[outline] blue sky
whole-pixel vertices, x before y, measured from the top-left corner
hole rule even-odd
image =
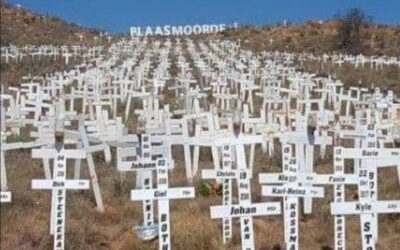
[[[235,22],[242,24],[274,24],[285,19],[294,22],[301,22],[309,20],[324,20],[331,17],[336,13],[354,7],[360,7],[377,22],[383,23],[400,24],[400,0],[245,0],[127,0],[8,0],[8,2],[21,5],[36,12],[59,17],[67,21],[76,23],[85,26],[100,28],[110,32],[128,32],[130,26],[142,26],[196,24],[222,23],[231,24]]]

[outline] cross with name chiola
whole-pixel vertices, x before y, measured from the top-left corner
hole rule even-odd
[[[202,179],[213,179],[222,180],[222,200],[223,206],[228,206],[232,205],[232,180],[238,179],[240,174],[238,170],[232,169],[232,163],[233,165],[232,156],[232,149],[230,145],[222,145],[222,170],[218,169],[213,170],[211,169],[206,169],[202,170]],[[232,217],[227,217],[222,219],[223,241],[225,243],[229,242],[232,238]],[[247,174],[251,174],[249,170]]]
[[[251,203],[251,189],[250,184],[251,174],[247,166],[244,144],[249,141],[245,139],[245,135],[238,134],[237,137],[224,138],[233,149],[236,156],[236,164],[237,168],[236,171],[232,172],[236,178],[237,182],[239,199],[239,204],[224,205],[218,206],[214,206],[210,208],[211,218],[221,218],[225,220],[228,218],[240,218],[241,232],[241,242],[243,250],[251,250],[255,249],[253,227],[253,217],[255,216],[276,215],[281,213],[281,207],[279,202]]]

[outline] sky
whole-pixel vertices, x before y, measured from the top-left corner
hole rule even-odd
[[[137,26],[144,27],[148,26],[206,24],[215,24],[219,23],[232,24],[236,21],[240,24],[253,24],[257,25],[268,24],[275,24],[285,19],[292,22],[298,23],[310,20],[325,20],[337,13],[355,7],[361,8],[377,22],[389,24],[400,24],[400,0],[111,0],[110,0],[5,0],[12,4],[18,4],[35,12],[61,18],[66,21],[73,22],[86,27],[99,28],[113,33],[122,32],[128,32],[131,26]]]

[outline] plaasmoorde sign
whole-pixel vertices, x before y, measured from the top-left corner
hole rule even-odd
[[[158,36],[156,35],[165,36],[178,36],[198,34],[205,34],[222,32],[228,28],[236,28],[239,24],[235,23],[231,26],[224,24],[208,24],[198,25],[200,24],[192,25],[186,25],[174,26],[170,25],[158,26],[153,26],[141,27],[135,26],[131,27],[130,32],[132,37],[139,36]]]

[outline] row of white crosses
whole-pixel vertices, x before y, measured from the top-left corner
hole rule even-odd
[[[376,200],[377,190],[376,182],[377,174],[376,167],[396,166],[399,163],[400,149],[381,149],[375,148],[371,152],[362,148],[348,148],[336,147],[334,156],[335,162],[334,166],[335,170],[334,174],[323,174],[305,173],[299,172],[298,165],[298,157],[294,158],[292,152],[292,146],[285,143],[282,138],[282,144],[283,174],[260,174],[260,182],[266,184],[276,183],[284,186],[265,186],[262,190],[263,195],[274,196],[280,195],[284,196],[285,226],[285,240],[287,249],[298,249],[298,203],[297,199],[290,199],[291,196],[298,197],[324,197],[323,190],[321,187],[308,187],[304,184],[322,185],[334,184],[335,201],[332,205],[332,213],[337,215],[335,218],[335,249],[345,249],[345,227],[343,214],[356,214],[363,213],[364,209],[369,210],[364,213],[370,213],[375,211],[371,207],[375,206],[372,201],[360,202],[355,202],[344,204],[344,186],[358,184],[360,196],[367,197],[371,194]],[[362,224],[361,230],[363,233],[363,249],[375,249],[377,230],[377,222],[375,217],[373,221],[368,221]],[[369,159],[375,159],[375,166],[368,161],[364,166],[369,169],[356,168],[356,172],[351,174],[345,174],[344,169],[344,158],[349,159],[360,159],[360,161],[366,161]],[[399,201],[386,201],[382,202],[378,202],[376,213],[391,213],[399,211]],[[366,131],[362,135],[357,131],[346,133],[353,133],[356,137],[373,138],[368,142],[364,142],[364,145],[377,145],[376,131],[372,124],[371,131]],[[373,238],[369,232],[375,231]]]
[[[54,73],[54,76],[48,79],[49,84],[43,78],[35,77],[24,78],[27,83],[23,83],[19,89],[10,87],[8,90],[15,95],[7,94],[3,94],[4,89],[2,89],[1,99],[2,107],[1,113],[2,117],[2,148],[1,167],[2,189],[5,193],[1,196],[3,201],[10,201],[11,197],[11,193],[7,191],[6,167],[4,154],[6,151],[25,148],[33,148],[42,147],[55,142],[52,138],[54,134],[54,129],[51,125],[54,121],[54,117],[50,118],[54,114],[54,110],[52,98],[59,96],[62,93],[64,85],[73,82],[67,77],[74,77],[78,72],[75,68],[71,73],[63,74]],[[103,211],[103,206],[101,198],[99,185],[97,182],[97,178],[91,153],[102,150],[102,145],[98,145],[93,147],[89,145],[89,141],[99,143],[94,137],[87,137],[85,129],[80,126],[80,131],[68,131],[67,138],[71,137],[85,148],[88,154],[88,164],[91,175],[95,196],[99,211]],[[34,142],[24,142],[6,143],[6,136],[13,134],[19,134],[19,129],[27,125],[32,125],[39,130],[36,132],[31,130],[31,137],[36,138]],[[70,117],[74,120],[80,120],[73,109],[74,109],[73,101],[70,101],[70,111],[63,110],[63,115]],[[49,165],[49,160],[43,160],[46,178],[51,178],[51,173]],[[79,179],[80,167],[80,160],[76,160],[75,177]],[[55,85],[57,79],[62,80],[56,88]],[[110,160],[111,155],[108,151],[106,159]],[[29,79],[34,80],[29,83]]]
[[[345,63],[354,65],[357,68],[361,67],[365,67],[369,65],[370,69],[381,69],[385,66],[395,66],[400,67],[400,60],[398,57],[382,56],[366,56],[362,54],[356,55],[357,56],[345,54],[324,54],[319,56],[308,53],[304,53],[296,55],[302,64],[307,61],[319,61],[324,64],[331,62],[339,66],[343,66]]]
[[[62,137],[78,141],[78,147],[82,147],[82,150],[77,151],[65,150],[65,155],[63,149],[64,141],[61,145],[56,139],[56,150],[48,149],[32,150],[32,158],[43,158],[47,180],[39,181],[33,181],[33,188],[53,188],[51,222],[51,233],[55,235],[54,249],[64,249],[64,227],[65,205],[65,188],[70,188],[74,189],[82,187],[87,188],[86,182],[79,181],[80,165],[80,159],[87,157],[90,174],[95,196],[99,211],[103,211],[103,206],[93,160],[92,155],[93,152],[105,150],[106,153],[108,148],[104,148],[102,144],[93,146],[89,146],[89,138],[87,135],[83,120],[83,116],[79,116],[79,131],[62,131]],[[54,108],[51,103],[46,107],[50,110],[44,115],[40,114],[40,121],[38,117],[33,124],[39,127],[39,131],[35,133],[30,133],[34,137],[38,137],[39,141],[27,143],[2,143],[2,162],[1,166],[2,172],[2,190],[6,189],[4,154],[3,150],[8,150],[22,148],[29,148],[54,144],[54,139],[49,141],[42,139],[47,138],[45,134],[55,135],[60,137],[60,131],[52,132],[50,131],[55,128],[63,127],[66,119],[66,115],[72,115],[65,111],[63,98],[59,98],[59,104],[55,107],[59,109],[54,115]],[[66,180],[65,158],[76,158],[75,171],[75,180]],[[51,181],[51,173],[48,167],[48,163],[49,159],[54,159],[53,177]],[[6,113],[2,104],[2,128],[4,128],[7,121],[4,117]],[[2,201],[10,201],[10,192],[2,194]],[[99,143],[92,135],[90,140]],[[5,140],[3,131],[2,129],[2,140]],[[43,109],[39,109],[41,114]]]
[[[329,183],[331,184],[335,182],[339,182],[337,181],[342,179],[341,178],[330,175],[331,176],[320,176],[322,177],[316,180],[317,181],[312,181],[308,180],[308,183],[313,184],[317,184],[319,183],[321,185],[325,183]],[[353,177],[348,179],[347,183],[354,183],[354,175]],[[319,119],[323,119],[321,120],[325,123],[327,122],[327,118],[321,117],[322,118],[316,117]],[[327,145],[325,144],[321,145],[323,146]],[[309,158],[312,159],[312,156]],[[359,100],[359,98],[356,99]],[[311,174],[310,174],[311,176],[313,175]],[[321,191],[320,194],[321,196]],[[296,89],[298,89],[297,87]],[[299,148],[298,146],[297,148]],[[318,127],[318,124],[317,125]]]
[[[354,184],[357,182],[354,173],[353,175],[346,178],[344,178],[338,175],[339,176],[333,175],[315,176],[314,177],[312,173],[308,174],[305,174],[305,177],[303,173],[301,180],[302,179],[301,183],[306,183],[314,185],[323,185],[343,182],[343,184]],[[317,119],[323,123],[327,124],[331,119],[332,121],[332,114],[330,119],[329,117],[328,119],[329,115],[327,116],[318,117],[319,113],[317,113]],[[293,241],[292,244],[297,247],[296,239],[298,239],[298,237],[295,232],[295,237],[290,238],[290,234],[286,239],[294,239],[294,243]],[[323,197],[323,192],[315,192],[318,193],[319,197]],[[289,245],[287,249],[293,249],[293,245]],[[321,146],[325,146],[328,141],[327,141]],[[359,97],[358,98],[354,100],[360,100],[360,96],[357,96]],[[287,230],[288,233],[291,230]],[[326,135],[324,137],[328,138]],[[274,180],[277,181],[277,178]],[[312,155],[310,158],[312,159]],[[349,113],[349,111],[346,112]],[[319,125],[318,123],[317,126]]]
[[[123,127],[118,124],[118,118],[116,127],[111,129],[116,130],[116,134],[109,134],[107,114],[99,105],[96,108],[96,116],[92,117],[100,124],[100,128],[91,129],[91,123],[90,122],[79,119],[79,131],[56,131],[56,150],[52,149],[41,149],[32,151],[33,158],[43,158],[46,163],[50,158],[54,160],[53,178],[39,181],[35,180],[31,183],[33,188],[39,188],[52,189],[53,193],[52,200],[52,207],[50,228],[51,233],[55,234],[54,241],[54,249],[64,249],[65,213],[65,189],[89,188],[89,182],[79,180],[80,166],[80,160],[87,157],[97,204],[100,211],[104,210],[94,167],[93,159],[90,153],[103,150],[108,151],[101,144],[93,147],[89,145],[89,137],[92,141],[99,142],[95,139],[99,138],[103,141],[108,141],[109,138],[120,142],[124,136],[121,132]],[[47,94],[54,96],[61,94],[58,90],[57,93],[50,92],[46,93],[46,87],[37,85],[24,85],[28,87],[26,93],[29,99],[33,97],[33,102],[29,102],[33,107],[25,112],[33,112],[33,121],[29,123],[40,127],[43,122],[43,118],[47,119],[49,114],[51,114],[52,106],[51,102],[44,104],[42,96],[46,99],[50,99]],[[82,149],[78,150],[64,150],[64,142],[57,141],[57,137],[64,137],[64,135],[78,141]],[[75,170],[75,180],[66,180],[66,158],[76,159]],[[9,145],[3,149],[8,150],[15,148],[28,147],[19,143],[17,144]],[[64,122],[65,117],[59,118],[67,114],[64,110],[55,115],[56,119],[62,120],[59,124]],[[6,201],[10,201],[10,192],[5,192],[2,196],[2,200]],[[10,109],[9,114],[12,116],[15,109],[13,100],[10,100]],[[6,177],[5,170],[5,165],[2,161],[2,179]],[[44,134],[42,129],[36,135],[39,139],[43,138]],[[51,178],[51,172],[46,170],[46,177]],[[49,110],[43,115],[43,107]],[[73,110],[74,104],[71,100],[71,110]],[[160,178],[162,181],[162,170],[160,170]],[[7,182],[2,180],[2,183],[5,187]],[[47,125],[47,130],[51,130],[51,126]],[[87,129],[90,133],[88,137],[86,133]],[[160,181],[160,189],[164,183]],[[7,113],[2,109],[2,115]],[[2,150],[2,160],[4,161],[3,152]],[[10,117],[13,123],[14,117]],[[2,132],[2,140],[5,139]],[[48,142],[43,145],[52,144]],[[5,117],[2,121],[6,122]],[[36,147],[41,145],[34,144]],[[159,164],[161,168],[163,164]],[[162,223],[166,223],[164,219]],[[164,230],[164,226],[160,227]],[[27,116],[32,116],[28,113]],[[27,124],[24,120],[24,125]],[[12,126],[9,121],[9,126]]]
[[[101,46],[89,47],[77,45],[68,46],[42,45],[39,46],[27,45],[23,47],[19,47],[12,45],[8,46],[1,46],[1,57],[5,63],[9,63],[12,61],[17,62],[22,61],[24,57],[29,57],[35,60],[35,59],[52,58],[56,59],[60,56],[64,58],[67,65],[72,56],[75,60],[77,57],[86,58],[92,58],[99,55],[103,52],[104,48]]]
[[[266,203],[252,204],[250,186],[254,164],[255,144],[261,144],[265,152],[268,148],[270,155],[274,152],[275,139],[279,139],[282,145],[283,173],[275,174],[260,174],[263,196],[282,196],[284,200],[285,240],[287,249],[299,249],[298,215],[299,197],[304,197],[305,213],[312,213],[312,198],[323,198],[323,185],[339,187],[350,184],[361,184],[355,174],[336,173],[320,175],[313,172],[315,146],[320,146],[321,157],[325,155],[326,147],[332,144],[332,137],[341,137],[333,124],[357,125],[352,109],[373,109],[378,118],[375,123],[378,128],[387,130],[388,134],[379,138],[379,144],[394,141],[394,129],[398,124],[398,105],[394,103],[393,93],[383,94],[378,89],[371,95],[366,89],[352,88],[346,92],[342,84],[329,78],[315,78],[313,74],[296,72],[292,65],[295,56],[284,53],[263,53],[257,56],[251,52],[237,49],[232,42],[213,41],[206,44],[201,42],[197,48],[191,40],[186,40],[188,53],[185,52],[179,39],[173,48],[169,39],[165,43],[140,41],[121,42],[111,45],[108,59],[94,56],[95,66],[85,63],[68,72],[44,78],[27,78],[21,89],[9,89],[16,95],[1,96],[9,102],[5,115],[5,133],[9,129],[16,132],[27,124],[37,127],[38,131],[32,131],[31,135],[38,140],[34,145],[43,149],[33,150],[33,156],[43,156],[40,152],[51,152],[50,156],[44,157],[46,184],[35,184],[58,192],[58,186],[53,186],[57,171],[50,172],[49,157],[57,160],[57,150],[49,151],[54,143],[43,139],[56,136],[56,119],[69,126],[72,121],[79,121],[79,130],[63,129],[65,139],[74,144],[80,153],[69,153],[60,158],[75,158],[75,178],[64,183],[80,183],[81,159],[86,158],[91,176],[91,180],[98,210],[104,210],[92,155],[95,152],[104,152],[106,161],[111,162],[111,147],[117,147],[117,170],[122,171],[136,171],[136,190],[132,191],[132,200],[143,200],[144,225],[134,228],[143,240],[159,237],[160,249],[170,249],[169,199],[194,197],[193,188],[174,189],[168,188],[168,170],[173,168],[171,145],[180,145],[184,147],[185,169],[188,180],[192,181],[198,171],[200,146],[211,148],[215,170],[203,170],[203,177],[214,179],[223,184],[224,193],[222,206],[211,207],[211,217],[223,219],[223,241],[228,242],[232,237],[232,218],[240,217],[243,249],[255,249],[252,221],[253,216],[280,214],[280,203]],[[141,98],[143,109],[134,112],[144,124],[144,133],[139,140],[137,135],[128,133],[122,122],[130,117],[132,98]],[[167,89],[175,91],[177,99],[183,100],[178,110],[170,111],[166,102],[161,110],[162,101],[161,94]],[[239,133],[236,123],[224,113],[235,106],[241,109],[244,133]],[[217,106],[205,105],[203,99],[209,90],[217,102]],[[239,195],[239,204],[232,204],[232,188],[235,178]],[[159,221],[157,226],[154,221],[153,200],[159,200]],[[264,102],[258,118],[254,106],[257,96]],[[55,212],[53,207],[51,217],[52,232],[56,232]],[[169,72],[172,64],[179,68],[179,73],[172,77]],[[118,116],[117,108],[125,104],[124,119]],[[62,229],[56,239],[58,245],[63,246]],[[63,94],[62,105],[55,105],[54,98],[58,98]],[[246,160],[245,145],[250,145],[250,157]],[[197,80],[190,62],[194,64],[200,75]],[[118,64],[118,57],[128,54],[129,58]],[[78,83],[68,93],[66,89],[74,82]],[[171,63],[168,58],[174,54],[178,58]],[[167,85],[168,80],[178,82],[175,86]],[[152,181],[154,171],[157,175],[157,184]],[[61,113],[56,111],[59,106],[65,107]],[[62,212],[64,202],[57,203]],[[335,236],[343,240],[340,230]],[[342,102],[346,113],[341,113]],[[17,144],[16,149],[27,145]],[[326,102],[332,110],[326,110]],[[90,188],[88,183],[81,187]],[[156,147],[152,142],[162,144]],[[172,114],[182,117],[172,118]],[[81,102],[81,108],[75,108]]]

